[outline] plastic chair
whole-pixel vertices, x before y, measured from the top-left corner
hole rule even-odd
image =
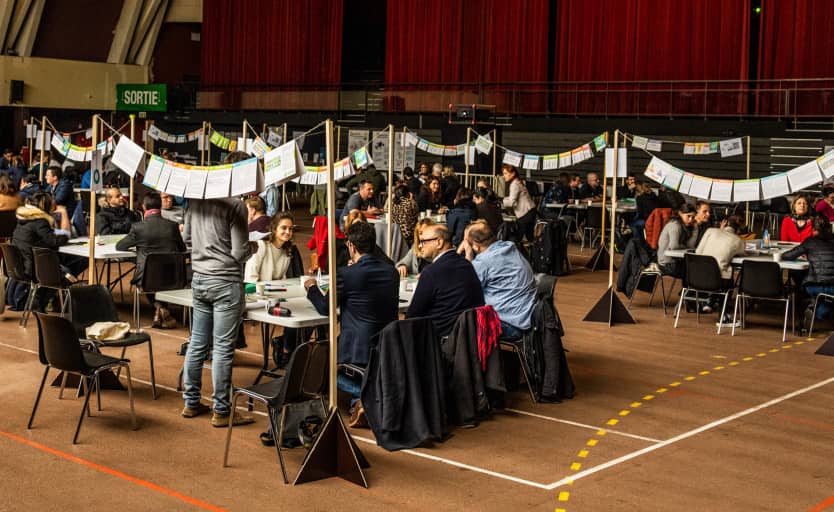
[[[34,264],[35,275],[37,280],[31,293],[36,294],[38,289],[42,287],[53,289],[57,291],[61,316],[65,313],[67,304],[69,300],[69,284],[65,278],[59,262],[58,255],[54,250],[43,248],[33,248]]]
[[[89,342],[97,348],[106,347],[122,347],[121,357],[124,357],[127,347],[134,346],[147,343],[150,366],[150,373],[153,398],[157,398],[152,342],[150,336],[143,332],[131,332],[121,340],[107,341],[90,340],[86,338],[85,328],[95,323],[104,321],[115,322],[120,320],[113,298],[108,288],[102,285],[90,285],[86,286],[74,286],[69,289],[71,318],[78,339]]]
[[[328,384],[329,346],[328,341],[318,341],[301,344],[293,351],[285,375],[271,381],[243,388],[233,388],[231,410],[236,411],[238,397],[243,396],[263,403],[267,406],[269,428],[275,443],[284,483],[289,484],[281,448],[283,441],[283,433],[286,409],[289,404],[319,399],[325,411],[329,410],[323,399]],[[234,421],[229,421],[223,461],[223,466],[228,468],[228,457]]]
[[[79,375],[86,390],[84,403],[73,438],[73,444],[76,444],[85,413],[90,416],[89,401],[94,382],[98,386],[98,377],[102,371],[118,367],[126,369],[128,393],[133,430],[137,428],[134,406],[132,382],[128,360],[106,356],[98,353],[82,350],[71,324],[66,318],[35,313],[39,329],[39,361],[46,366],[27,427],[31,429],[50,367],[64,372]]]
[[[18,248],[8,243],[0,244],[0,249],[3,255],[3,259],[6,269],[6,275],[15,281],[29,285],[29,291],[23,313],[19,324],[26,328],[35,297],[36,281],[25,274],[25,270],[22,254]]]
[[[596,240],[600,235],[599,231],[601,230],[602,223],[603,207],[594,207],[592,206],[587,208],[587,215],[585,224],[583,228],[580,250],[584,249],[585,235],[589,233],[589,247],[593,248]]]
[[[768,261],[759,261],[745,260],[742,264],[741,277],[734,308],[732,335],[735,335],[735,325],[740,303],[741,320],[743,329],[745,321],[745,304],[744,299],[752,298],[761,300],[780,301],[785,302],[785,311],[782,342],[785,342],[788,314],[792,301],[792,295],[787,295],[782,279],[782,270],[778,262]]]
[[[681,307],[685,300],[693,300],[686,296],[691,292],[695,292],[696,310],[696,320],[700,322],[699,294],[704,293],[708,295],[715,294],[723,295],[724,299],[719,319],[717,334],[720,334],[729,295],[733,288],[725,288],[717,260],[711,256],[686,253],[684,257],[685,261],[686,283],[681,292],[677,307],[674,327],[677,328]]]
[[[812,337],[813,328],[815,320],[818,303],[821,297],[822,297],[834,300],[834,295],[826,293],[820,293],[816,295],[814,302],[813,315],[812,313],[811,322],[809,327],[808,338]]]
[[[660,283],[663,304],[664,316],[667,316],[667,297],[663,280],[663,274],[660,268],[655,264],[641,269],[638,278],[638,283],[642,280],[644,276],[652,276],[654,279],[654,283],[650,295],[648,305],[651,306],[658,284]],[[638,290],[636,285],[630,297],[629,295],[628,307],[630,310],[634,295]]]
[[[140,295],[164,291],[182,289],[186,287],[186,264],[187,254],[181,253],[151,253],[146,256],[141,282],[134,287],[133,308],[134,329],[141,331],[140,304]]]

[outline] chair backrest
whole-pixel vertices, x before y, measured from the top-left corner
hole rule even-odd
[[[293,351],[288,364],[281,392],[283,396],[283,403],[288,403],[307,400],[314,396],[325,393],[328,382],[329,352],[329,343],[325,341],[314,341],[301,344]]]
[[[78,337],[85,337],[85,328],[96,322],[103,321],[119,321],[119,317],[111,294],[108,288],[102,285],[85,285],[69,287],[71,318],[74,331]]]
[[[147,255],[145,263],[141,286],[142,291],[147,292],[154,292],[181,289],[186,287],[186,261],[187,255],[184,253],[152,253]]]
[[[71,323],[63,317],[44,314],[36,312],[39,338],[39,358],[42,364],[48,364],[57,369],[66,371],[81,372],[87,369],[79,342]]]
[[[744,260],[742,264],[742,271],[739,292],[751,296],[766,298],[780,298],[784,297],[781,266],[776,262],[772,261],[764,261]]]
[[[687,287],[704,291],[719,291],[723,289],[723,283],[720,268],[717,261],[713,256],[703,255],[699,255],[692,253],[685,253],[685,263]]]
[[[590,206],[587,210],[587,216],[586,225],[587,227],[600,228],[602,224],[602,215],[603,207]]]
[[[0,211],[0,239],[10,239],[12,236],[17,223],[16,214],[15,210],[11,210],[7,211]]]
[[[25,274],[25,269],[22,254],[18,248],[8,243],[0,244],[3,255],[3,260],[6,266],[6,270],[8,277],[21,282],[29,282],[30,280]]]
[[[57,252],[51,249],[45,248],[33,248],[35,277],[40,285],[53,288],[60,288],[64,287],[63,273],[61,269]]]

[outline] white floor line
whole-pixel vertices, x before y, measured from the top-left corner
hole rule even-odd
[[[644,448],[574,474],[546,486],[548,491],[564,485],[571,481],[575,481],[620,464],[667,446],[748,415],[821,387],[834,383],[833,377],[792,392],[718,420],[681,434],[651,446]]]
[[[554,422],[566,424],[595,431],[604,430],[609,434],[614,434],[639,440],[654,443],[658,443],[662,442],[661,440],[611,429],[604,426],[601,427],[547,416],[525,411],[509,408],[505,410],[515,413],[538,418]]]
[[[16,350],[29,353],[31,354],[38,355],[38,351],[15,346],[6,344],[4,343],[0,343],[0,347],[1,346]]]

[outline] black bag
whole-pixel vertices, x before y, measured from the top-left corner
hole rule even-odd
[[[315,417],[322,418],[326,417],[326,412],[320,400],[316,399],[307,401],[288,404],[286,410],[283,429],[283,446],[291,448],[299,446],[303,444],[299,437],[299,429],[302,422],[312,423],[311,417]]]

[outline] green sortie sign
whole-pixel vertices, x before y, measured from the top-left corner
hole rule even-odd
[[[116,110],[123,111],[167,111],[167,88],[165,84],[116,84]]]

